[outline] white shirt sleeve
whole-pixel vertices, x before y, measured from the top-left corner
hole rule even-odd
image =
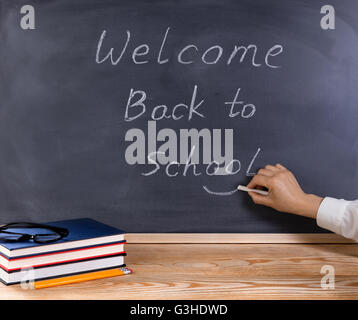
[[[323,228],[334,232],[347,238],[353,239],[358,242],[358,200],[354,201],[348,201],[341,199],[337,199],[326,197],[322,202],[318,210],[317,217],[317,225]]]

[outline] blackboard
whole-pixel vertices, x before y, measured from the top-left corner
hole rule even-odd
[[[301,233],[322,232],[313,220],[285,214],[253,204],[245,192],[227,194],[239,184],[246,184],[258,169],[268,163],[281,163],[293,171],[306,192],[347,199],[357,198],[358,188],[358,2],[354,0],[329,0],[335,14],[334,28],[325,28],[325,1],[299,0],[75,0],[29,1],[36,19],[30,20],[29,11],[21,12],[24,1],[2,0],[0,6],[0,207],[2,222],[22,220],[41,221],[88,217],[122,228],[128,232],[184,232]],[[220,155],[228,166],[218,170]],[[141,115],[141,97],[147,111]]]

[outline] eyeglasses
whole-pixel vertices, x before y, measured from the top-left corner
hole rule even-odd
[[[0,226],[0,241],[7,242],[19,242],[32,240],[37,243],[49,243],[57,241],[69,235],[69,231],[67,229],[48,225],[42,224],[23,222],[14,222],[16,223],[11,223]],[[37,229],[42,229],[47,230],[52,232],[50,233],[44,233],[30,234],[19,232],[19,229]]]

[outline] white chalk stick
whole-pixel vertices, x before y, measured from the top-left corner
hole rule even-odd
[[[255,189],[248,188],[245,186],[240,185],[236,188],[241,191],[251,192],[255,192],[262,195],[268,195],[268,192],[266,191]]]

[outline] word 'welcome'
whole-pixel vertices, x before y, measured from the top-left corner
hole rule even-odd
[[[193,43],[189,43],[184,45],[174,53],[175,60],[179,63],[185,65],[192,64],[196,62],[200,62],[209,65],[216,64],[221,61],[224,61],[226,65],[230,65],[236,61],[242,63],[248,60],[250,65],[254,67],[266,66],[270,68],[278,68],[279,66],[272,61],[274,57],[280,55],[283,51],[283,46],[279,44],[275,44],[266,50],[264,49],[259,50],[258,45],[254,44],[234,44],[232,49],[224,52],[224,47],[216,44],[206,48],[202,48],[198,45]],[[167,39],[171,27],[168,27],[162,38],[160,46],[154,47],[147,43],[142,43],[136,46],[130,54],[132,62],[137,65],[152,62],[160,64],[165,64],[169,62],[171,54],[166,55]],[[107,31],[103,30],[98,42],[96,54],[96,63],[101,64],[108,60],[115,66],[119,64],[126,53],[131,39],[131,33],[128,29],[126,32],[126,39],[123,44],[121,49],[115,51],[114,47],[109,48],[103,56],[102,52],[104,50],[104,41],[107,36]]]

